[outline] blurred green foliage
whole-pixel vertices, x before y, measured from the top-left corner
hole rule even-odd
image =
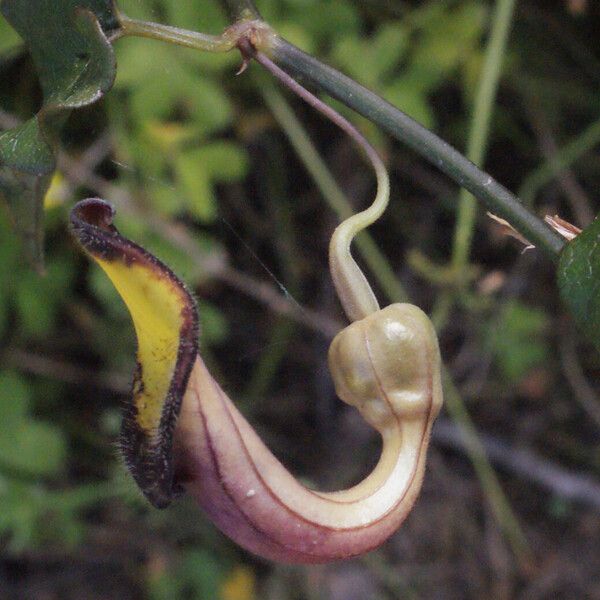
[[[204,598],[219,598],[221,586],[225,577],[224,566],[208,552],[201,550],[190,550],[182,555],[181,559],[174,569],[161,571],[152,576],[150,582],[150,599],[155,600],[163,600],[167,598],[193,597]]]
[[[501,374],[505,379],[507,383],[518,383],[521,379],[535,368],[546,365],[550,356],[547,337],[549,330],[550,320],[548,314],[537,308],[530,307],[519,301],[511,299],[503,305],[497,321],[491,320],[494,324],[490,327],[486,337],[486,342],[489,350],[495,354]]]
[[[10,27],[6,21],[2,18],[0,18],[0,52],[4,52],[8,50],[11,50],[21,41],[19,36],[15,30]]]
[[[6,469],[28,476],[37,477],[46,477],[58,474],[64,465],[66,454],[65,441],[57,427],[36,419],[31,413],[31,393],[23,379],[10,372],[1,372],[0,377],[0,387],[10,400],[3,409],[3,417],[0,427],[0,457]]]
[[[366,40],[350,34],[337,41],[332,51],[332,57],[340,68],[365,85],[381,94],[389,101],[427,127],[432,128],[435,124],[435,118],[428,97],[459,67],[466,68],[479,59],[479,44],[485,23],[486,7],[479,2],[465,2],[456,7],[444,2],[426,4],[420,11],[415,11],[409,20],[396,23],[385,24]],[[402,75],[398,76],[397,65],[403,63]],[[465,87],[467,94],[470,87]]]

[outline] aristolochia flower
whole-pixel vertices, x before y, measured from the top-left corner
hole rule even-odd
[[[157,507],[165,507],[182,490],[192,495],[219,528],[245,548],[270,559],[288,562],[322,562],[360,554],[379,545],[402,523],[414,503],[421,486],[431,425],[441,406],[440,363],[436,335],[426,315],[415,306],[397,303],[354,322],[334,338],[328,358],[339,397],[360,410],[366,420],[382,434],[383,446],[381,457],[373,472],[362,483],[341,492],[323,493],[303,487],[276,459],[213,378],[198,353],[196,308],[193,298],[171,271],[145,250],[121,236],[111,222],[115,213],[109,204],[96,198],[76,204],[71,217],[73,232],[86,251],[105,271],[130,310],[138,340],[138,365],[134,379],[133,396],[123,422],[120,444],[130,471],[147,498]]]

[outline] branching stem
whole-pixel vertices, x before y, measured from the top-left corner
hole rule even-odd
[[[226,52],[235,47],[236,40],[224,35],[218,36],[206,34],[174,27],[157,23],[143,21],[127,17],[121,14],[120,20],[122,35],[128,36],[143,37],[155,39],[190,48],[212,52]]]
[[[495,6],[489,40],[485,54],[485,58],[474,102],[471,129],[468,142],[467,157],[476,165],[483,167],[496,95],[502,71],[502,67],[516,0],[498,0]],[[477,211],[474,199],[463,187],[460,194],[454,236],[452,256],[452,264],[455,274],[460,276],[468,264]]]
[[[220,35],[211,35],[152,22],[134,19],[120,13],[118,18],[121,26],[116,37],[130,36],[150,38],[185,47],[208,52],[228,52],[235,48],[241,39],[249,39],[256,48],[268,47],[270,39],[275,36],[270,27],[262,21],[253,19],[251,14],[246,12],[242,18],[229,27]]]
[[[506,219],[526,238],[553,260],[557,260],[565,242],[545,225],[542,220],[527,210],[516,197],[489,175],[477,167],[458,151],[427,129],[374,93],[336,70],[322,63],[281,38],[276,37],[271,53],[272,59],[286,71],[325,92],[362,115],[417,152],[486,204],[490,211]]]
[[[481,170],[455,149],[392,105],[350,78],[310,56],[275,34],[267,24],[261,21],[255,8],[250,0],[228,0],[227,5],[237,21],[221,35],[210,35],[164,25],[136,20],[119,14],[121,26],[118,37],[125,35],[153,38],[186,47],[213,52],[226,52],[246,41],[267,59],[265,52],[287,73],[302,78],[376,124],[431,162],[455,181],[485,203],[490,211],[507,220],[527,239],[553,260],[557,260],[565,242],[545,225],[543,221],[527,210],[517,198],[488,174]],[[295,81],[288,75],[289,81]]]

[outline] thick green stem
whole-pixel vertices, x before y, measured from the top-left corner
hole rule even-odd
[[[520,203],[518,199],[489,175],[481,170],[455,149],[382,98],[336,70],[322,63],[281,38],[274,38],[271,54],[272,59],[288,72],[322,90],[364,116],[410,147],[428,160],[486,204],[489,210],[510,222],[520,233],[552,259],[556,261],[564,244],[563,240]]]
[[[485,155],[494,103],[502,69],[502,65],[515,6],[515,0],[497,0],[496,6],[492,20],[492,25],[474,105],[472,122],[467,151],[467,158],[476,165],[482,165]],[[463,187],[460,194],[455,230],[452,260],[453,271],[459,276],[468,261],[476,217],[476,206],[474,197]]]

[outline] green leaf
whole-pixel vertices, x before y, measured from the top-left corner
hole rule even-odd
[[[24,472],[28,475],[53,475],[61,470],[66,455],[66,446],[61,432],[53,425],[32,419],[29,411],[31,399],[31,392],[24,380],[14,373],[3,371],[0,375],[0,386],[2,402],[2,418],[0,422],[0,464],[18,472]]]
[[[204,0],[201,2],[183,2],[180,0],[167,0],[164,2],[167,15],[166,21],[171,25],[199,31],[205,31],[211,33],[218,33],[230,25],[227,19],[222,7],[217,0]]]
[[[490,332],[488,343],[491,350],[496,354],[498,363],[503,376],[510,382],[518,382],[532,369],[547,362],[548,356],[547,332],[549,327],[549,318],[543,311],[526,305],[516,300],[510,300],[504,305],[500,317],[500,321]]]
[[[3,509],[0,513],[0,533],[5,537],[10,534],[10,540],[8,544],[8,550],[16,553],[21,552],[30,545],[31,541],[35,536],[35,528],[37,512],[36,500],[32,496],[32,487],[18,482],[3,480],[0,489],[0,499]]]
[[[231,142],[223,141],[216,141],[208,145],[186,151],[179,156],[175,164],[179,184],[186,199],[191,212],[201,220],[208,221],[214,219],[216,212],[216,204],[213,192],[213,183],[218,182],[230,182],[241,179],[245,175],[247,168],[247,160],[245,152],[237,145]]]
[[[17,240],[15,235],[9,228],[5,218],[4,211],[0,210],[0,313],[0,339],[4,334],[9,322],[9,299],[11,296],[15,278],[18,271],[16,267],[17,261]]]
[[[340,0],[310,1],[301,0],[288,2],[291,9],[284,9],[286,19],[302,27],[317,38],[326,39],[331,38],[332,34],[338,34],[356,31],[360,28],[360,20],[357,9],[349,3]],[[275,22],[275,27],[277,31],[279,23]]]
[[[385,89],[384,94],[385,98],[424,126],[431,129],[435,124],[435,120],[433,111],[429,104],[426,93],[417,86],[413,85],[412,79],[408,77],[398,79],[392,84]]]
[[[558,269],[558,283],[561,296],[577,324],[600,352],[600,218],[596,218],[586,229],[566,245],[561,254]]]
[[[193,118],[196,125],[206,134],[229,125],[234,115],[232,105],[222,86],[213,79],[199,74],[191,63],[185,59],[189,54],[181,54],[181,49],[163,45],[157,45],[151,41],[131,39],[119,48],[119,69],[116,85],[116,89],[126,89],[130,95],[131,115],[138,125],[142,127],[147,120],[172,120],[173,116],[183,112]]]
[[[31,391],[21,377],[11,372],[3,371],[0,374],[0,386],[2,402],[2,419],[0,419],[0,432],[14,428],[22,421],[26,418],[31,400]]]
[[[0,435],[0,459],[3,465],[7,465],[16,471],[38,476],[48,476],[57,474],[62,468],[66,455],[66,448],[65,441],[59,429],[47,423],[33,420],[24,420],[9,430],[4,430]]]
[[[47,334],[55,323],[58,316],[58,312],[64,300],[63,295],[64,290],[69,289],[74,275],[72,263],[66,258],[62,260],[56,258],[49,264],[46,278],[40,278],[30,271],[21,271],[14,295],[23,333],[30,337],[41,337]]]
[[[219,309],[210,303],[203,301],[198,302],[199,307],[200,327],[205,345],[217,344],[223,342],[228,335],[229,325],[227,319]]]
[[[112,48],[105,35],[118,26],[112,0],[38,0],[34,3],[20,0],[3,0],[0,4],[1,12],[26,43],[35,63],[44,95],[44,103],[37,115],[24,124],[0,135],[0,197],[9,207],[14,225],[22,240],[24,251],[33,264],[40,268],[43,262],[43,200],[55,168],[54,146],[58,132],[70,110],[94,103],[112,87],[116,67]]]
[[[370,39],[362,39],[349,35],[339,40],[333,50],[333,57],[336,63],[364,85],[377,89],[381,88],[387,76],[399,62],[407,50],[409,41],[408,28],[399,24],[393,23],[383,25]]]
[[[195,151],[183,154],[179,156],[175,164],[177,179],[188,207],[191,212],[202,221],[207,222],[214,220],[216,213],[216,204],[213,192],[209,171],[203,163],[199,154],[199,149]]]
[[[152,600],[176,599],[185,597],[196,598],[221,598],[220,589],[225,576],[224,566],[216,560],[210,553],[202,550],[188,550],[183,553],[181,561],[171,570],[156,571],[150,575],[148,594]]]
[[[198,161],[204,164],[214,180],[221,182],[233,182],[244,177],[247,171],[248,165],[246,154],[240,146],[234,143],[220,140],[216,141],[197,150],[196,154]]]
[[[1,53],[16,46],[16,45],[20,43],[20,39],[17,33],[11,28],[9,26],[4,19],[0,18],[0,53]]]
[[[485,7],[475,2],[468,2],[455,9],[451,10],[432,18],[427,22],[423,37],[417,46],[405,76],[418,84],[421,90],[429,92],[436,88],[448,75],[457,66],[467,60],[471,52],[475,50],[482,32],[485,21]]]
[[[38,484],[31,484],[12,479],[4,479],[0,478],[0,504],[3,508],[0,512],[0,534],[3,538],[3,549],[6,554],[22,555],[23,551],[50,546],[58,548],[63,544],[72,549],[81,541],[83,534],[82,524],[71,505],[70,499],[85,490],[83,486],[60,492],[51,492]]]

